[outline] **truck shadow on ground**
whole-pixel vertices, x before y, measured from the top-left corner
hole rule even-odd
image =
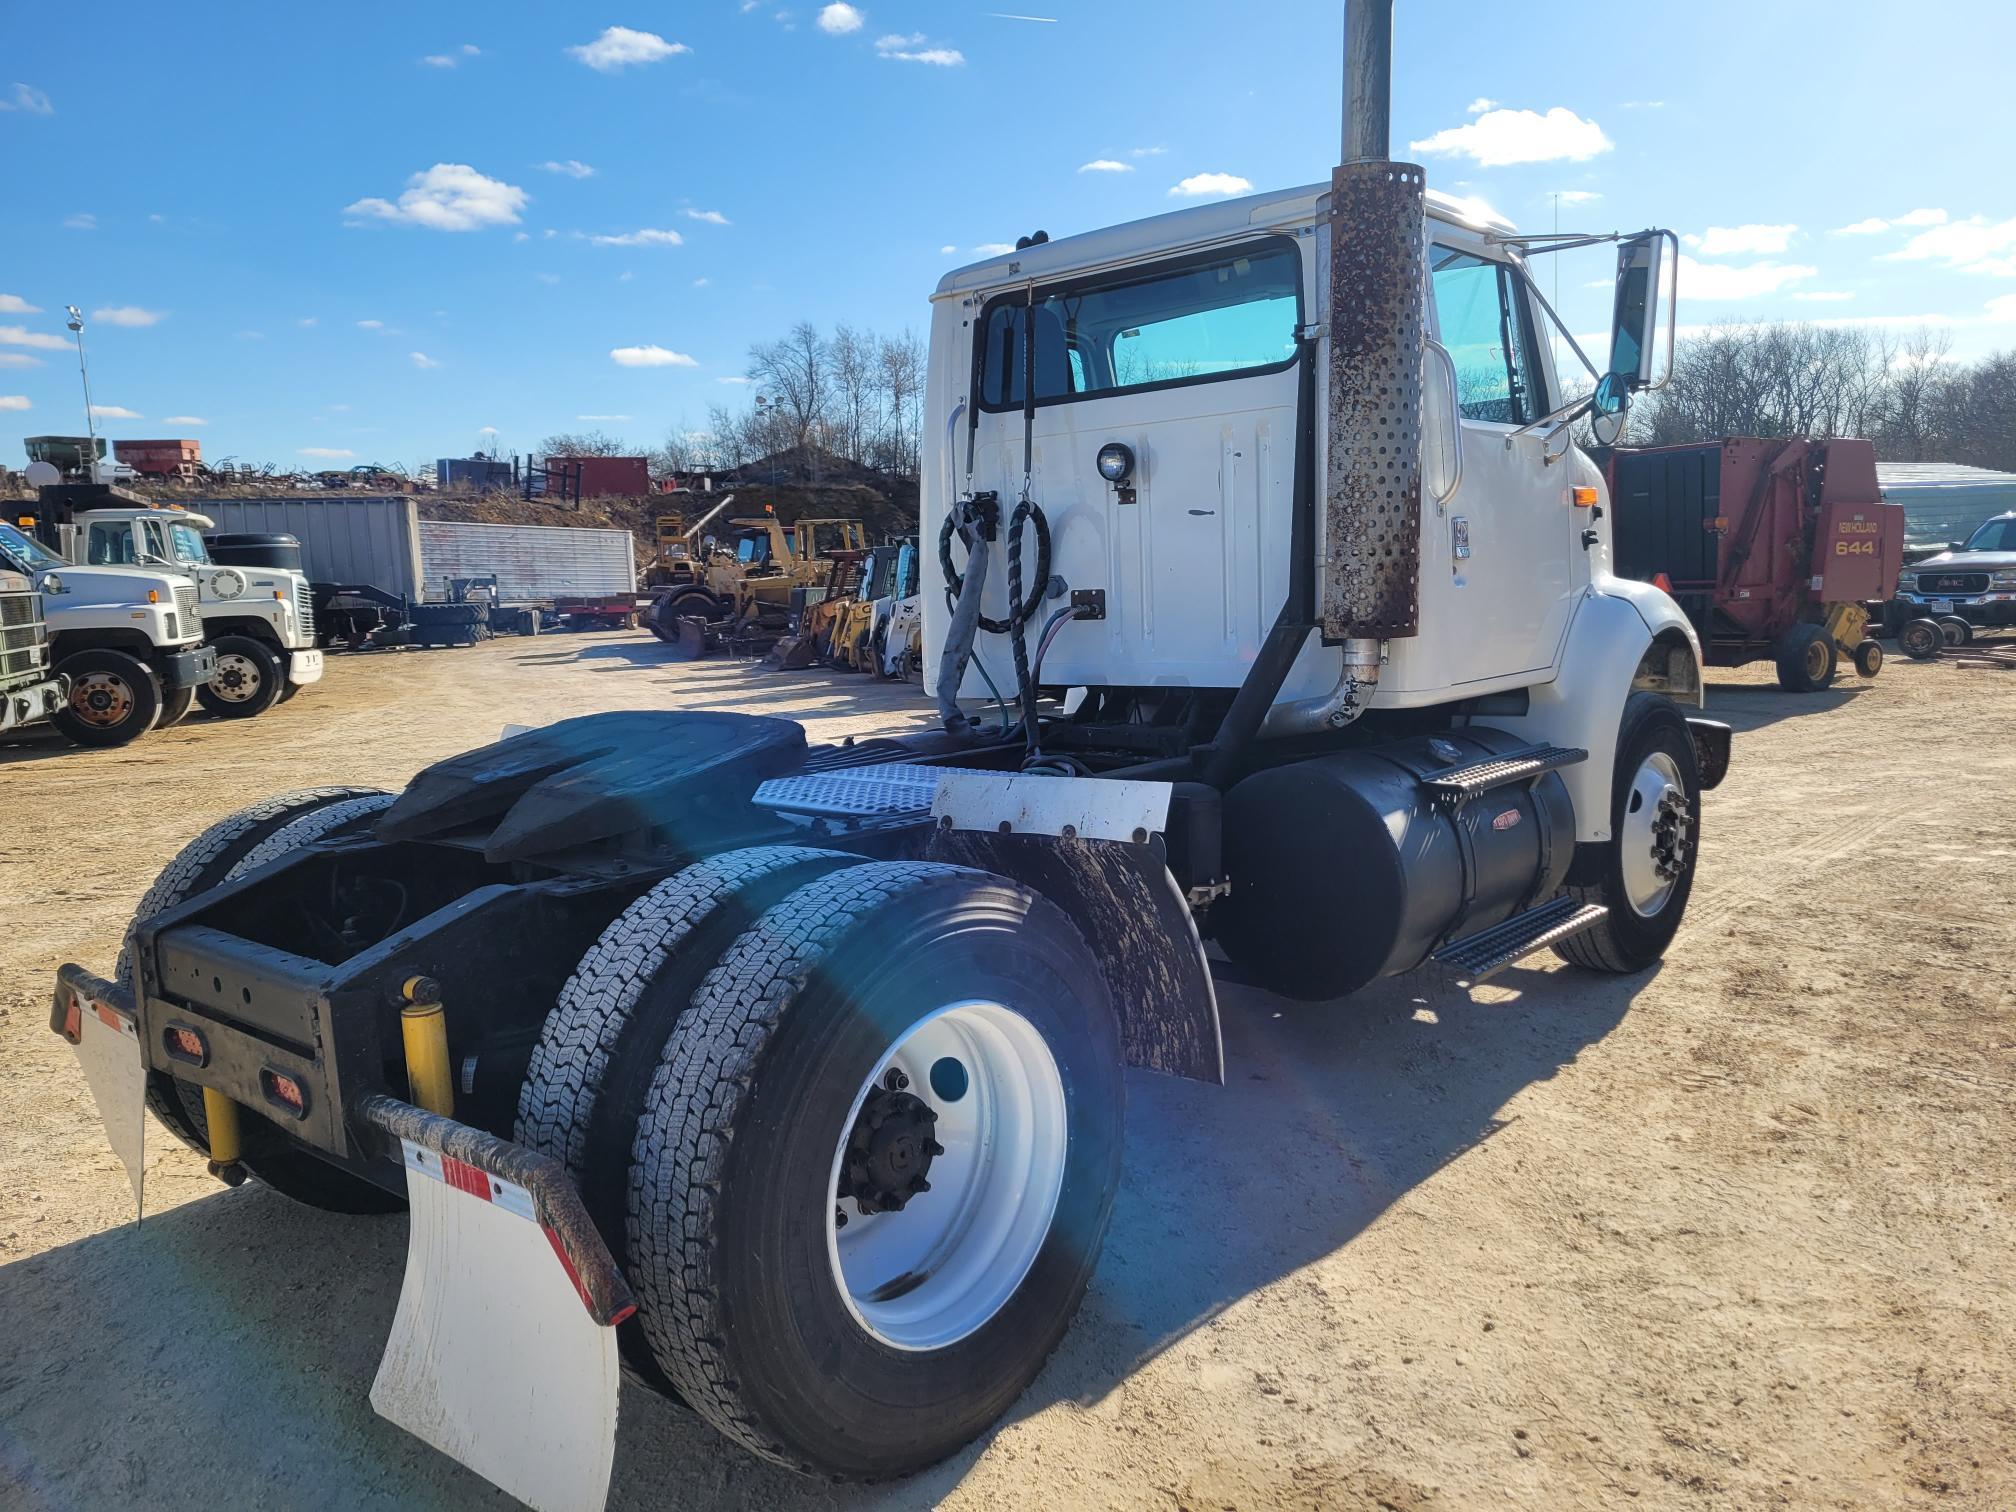
[[[1707,717],[1727,723],[1738,733],[1748,733],[1788,719],[1837,712],[1876,690],[1872,684],[1855,678],[1816,693],[1788,692],[1774,685],[1707,682],[1707,706],[1699,712]],[[1887,668],[1879,677],[1890,674]]]
[[[517,1505],[371,1412],[367,1396],[401,1285],[406,1222],[315,1213],[250,1183],[0,1268],[0,1311],[10,1337],[0,1364],[0,1484],[10,1505],[200,1507],[253,1501],[300,1507],[505,1507]],[[1223,1089],[1142,1073],[1129,1075],[1128,1157],[1106,1250],[1075,1328],[1009,1417],[1011,1423],[1061,1401],[1095,1404],[1150,1360],[1246,1297],[1345,1247],[1392,1204],[1504,1127],[1506,1103],[1610,1033],[1648,980],[1515,971],[1498,980],[1518,995],[1487,1005],[1421,977],[1395,979],[1340,1005],[1293,1005],[1241,985],[1222,989],[1229,1077]],[[803,1480],[754,1459],[679,1406],[625,1381],[612,1507],[928,1507],[946,1497],[995,1436],[898,1485],[836,1489]],[[114,1172],[92,1129],[94,1164]]]

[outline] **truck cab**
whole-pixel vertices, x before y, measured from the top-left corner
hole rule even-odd
[[[313,599],[307,579],[299,571],[265,566],[220,565],[212,560],[204,535],[216,522],[179,506],[155,507],[135,497],[106,489],[101,497],[73,498],[51,525],[67,558],[92,567],[163,566],[185,575],[196,587],[201,628],[218,661],[214,676],[195,695],[208,711],[221,717],[250,718],[321,678],[323,655],[315,646]]]
[[[22,572],[0,569],[0,734],[48,719],[64,706],[68,692],[68,680],[51,669],[48,636],[41,600],[33,578]]]
[[[171,725],[186,714],[197,691],[216,671],[216,654],[205,645],[197,586],[187,576],[148,565],[75,565],[18,524],[0,520],[0,569],[28,576],[41,596],[53,669],[68,680],[66,703],[51,716],[57,728],[76,745],[121,746],[154,728]]]

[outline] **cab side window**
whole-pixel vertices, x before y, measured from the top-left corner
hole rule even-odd
[[[94,523],[88,532],[87,561],[89,565],[134,565],[136,560],[131,529],[126,523]]]
[[[1461,413],[1468,420],[1521,425],[1541,418],[1548,411],[1530,309],[1513,268],[1438,244],[1430,247],[1431,276],[1440,338],[1455,364]]]

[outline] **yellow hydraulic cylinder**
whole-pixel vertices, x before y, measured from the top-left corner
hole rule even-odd
[[[453,1089],[443,1006],[438,984],[426,977],[415,977],[404,983],[401,1025],[410,1090],[414,1104],[445,1117],[453,1115]]]
[[[240,1165],[241,1149],[238,1104],[224,1093],[207,1085],[203,1089],[204,1109],[210,1150],[209,1171],[234,1186],[242,1182],[244,1173]]]

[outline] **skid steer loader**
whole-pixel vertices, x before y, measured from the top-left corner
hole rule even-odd
[[[1660,959],[1695,882],[1702,797],[1728,764],[1728,728],[1699,717],[1701,647],[1669,596],[1612,574],[1604,482],[1567,429],[1588,408],[1610,422],[1654,379],[1669,236],[1594,237],[1618,243],[1610,360],[1589,401],[1565,399],[1528,260],[1550,246],[1426,192],[1420,168],[1385,159],[1389,0],[1349,8],[1345,153],[1329,184],[1256,195],[1014,251],[947,275],[933,299],[922,503],[927,672],[942,727],[922,735],[815,746],[796,723],[730,712],[623,712],[571,719],[435,764],[396,793],[329,787],[267,800],[199,835],[141,901],[111,977],[61,968],[51,1024],[74,1044],[137,1193],[144,1108],[229,1182],[251,1177],[328,1210],[411,1209],[406,1279],[371,1398],[377,1410],[536,1508],[599,1506],[612,1464],[621,1364],[766,1460],[825,1477],[881,1479],[925,1467],[988,1430],[1062,1338],[1097,1262],[1121,1175],[1125,1068],[1222,1080],[1218,1008],[1202,937],[1276,992],[1331,1001],[1380,976],[1425,967],[1472,982],[1546,947],[1588,971],[1635,973]]]

